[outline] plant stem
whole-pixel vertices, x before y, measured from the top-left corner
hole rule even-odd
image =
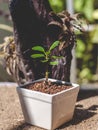
[[[45,75],[46,81],[44,82],[48,83],[48,78],[49,74],[48,69],[48,61],[46,65],[46,70]]]
[[[48,72],[45,73],[46,83],[48,82]]]

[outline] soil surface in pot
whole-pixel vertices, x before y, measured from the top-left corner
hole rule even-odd
[[[34,91],[38,91],[49,94],[55,94],[64,90],[71,88],[73,86],[67,85],[62,85],[61,83],[57,83],[49,81],[47,83],[44,81],[40,81],[42,82],[38,82],[25,87],[27,89],[33,90]]]

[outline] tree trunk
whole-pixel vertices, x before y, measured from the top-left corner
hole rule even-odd
[[[60,40],[63,47],[59,47],[55,49],[52,53],[58,56],[63,54],[64,58],[61,60],[59,60],[59,62],[58,66],[55,66],[51,67],[50,65],[50,78],[54,78],[67,81],[70,81],[70,69],[72,56],[71,52],[75,39],[73,42],[74,36],[73,38],[74,34],[69,23],[70,23],[70,16],[64,16],[68,19],[65,19],[64,24],[65,24],[67,29],[65,30],[64,31],[63,25],[63,21],[60,17],[55,14],[51,12],[52,10],[49,4],[48,0],[10,0],[10,4],[9,5],[13,23],[14,29],[14,35],[16,46],[16,53],[20,55],[23,65],[22,67],[18,67],[19,71],[18,75],[20,80],[16,81],[20,84],[28,82],[37,79],[42,78],[44,77],[45,69],[45,65],[37,60],[35,60],[31,58],[31,54],[33,53],[32,48],[32,47],[36,45],[40,45],[48,49],[51,44],[56,40]]]

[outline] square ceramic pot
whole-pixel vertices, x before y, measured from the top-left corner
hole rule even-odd
[[[24,115],[25,121],[33,125],[47,129],[51,130],[55,129],[63,124],[68,121],[72,119],[74,113],[75,105],[77,97],[79,90],[79,85],[75,84],[71,84],[73,86],[73,87],[58,93],[52,95],[39,92],[26,89],[24,89],[26,85],[18,87],[17,86],[17,90],[19,97],[22,109]],[[55,82],[59,82],[63,84],[69,84],[71,83],[65,83],[67,82],[51,79],[49,79],[50,81]],[[44,80],[45,79],[41,79],[41,80],[34,81],[37,82]]]

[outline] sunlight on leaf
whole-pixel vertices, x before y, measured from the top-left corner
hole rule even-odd
[[[31,49],[37,51],[39,51],[45,53],[45,51],[43,47],[39,46],[35,46]]]
[[[50,47],[49,51],[50,51],[57,47],[60,43],[59,41],[55,41]]]
[[[53,61],[55,62],[50,62],[50,65],[58,65],[58,61]]]

